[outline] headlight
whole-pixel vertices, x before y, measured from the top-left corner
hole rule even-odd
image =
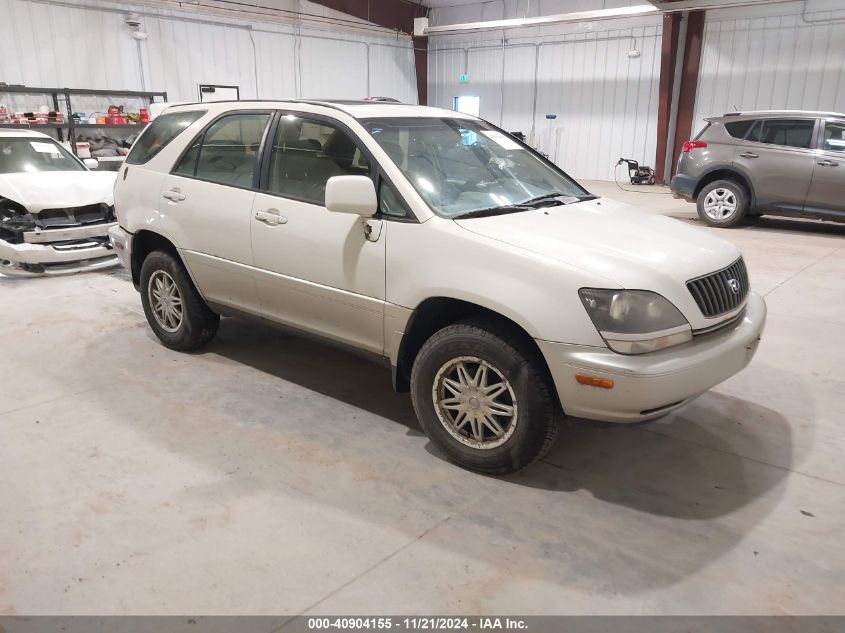
[[[21,205],[8,199],[0,198],[0,239],[14,243],[19,243],[23,242],[23,232],[35,229],[35,218]]]
[[[584,288],[579,291],[579,296],[596,328],[612,350],[625,354],[638,354],[650,352],[680,344],[692,339],[691,327],[685,318],[675,306],[662,296],[654,292],[639,290],[617,290]]]

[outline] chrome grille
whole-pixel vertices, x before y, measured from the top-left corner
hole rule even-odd
[[[749,284],[747,272],[743,259],[741,258],[726,268],[716,272],[687,282],[687,286],[703,315],[709,318],[716,317],[732,311],[741,306],[749,291]]]

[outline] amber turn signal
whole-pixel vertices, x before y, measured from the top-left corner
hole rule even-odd
[[[606,379],[597,377],[580,374],[576,374],[575,378],[579,384],[593,386],[608,389],[612,389],[614,385],[614,381],[610,379]]]

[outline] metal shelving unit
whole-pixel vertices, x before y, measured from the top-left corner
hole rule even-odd
[[[22,86],[0,85],[0,97],[4,94],[50,95],[55,111],[61,111],[60,101],[64,101],[65,122],[28,125],[0,124],[0,129],[27,129],[31,130],[50,129],[56,130],[59,141],[67,140],[71,146],[72,150],[76,155],[76,130],[91,129],[136,130],[142,130],[146,124],[110,124],[74,123],[73,118],[72,96],[101,96],[107,98],[135,98],[148,99],[148,105],[155,102],[157,98],[163,102],[167,102],[167,92],[97,90],[93,89],[41,88]],[[67,139],[64,138],[66,132]]]

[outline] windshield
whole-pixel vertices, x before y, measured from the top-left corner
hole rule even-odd
[[[85,167],[63,147],[51,139],[40,137],[0,137],[0,174],[53,171],[85,171]]]
[[[590,195],[573,180],[508,135],[479,121],[462,119],[416,117],[367,119],[362,122],[373,137],[402,171],[436,214],[450,218],[497,209],[524,210],[519,205],[554,196],[579,198]]]

